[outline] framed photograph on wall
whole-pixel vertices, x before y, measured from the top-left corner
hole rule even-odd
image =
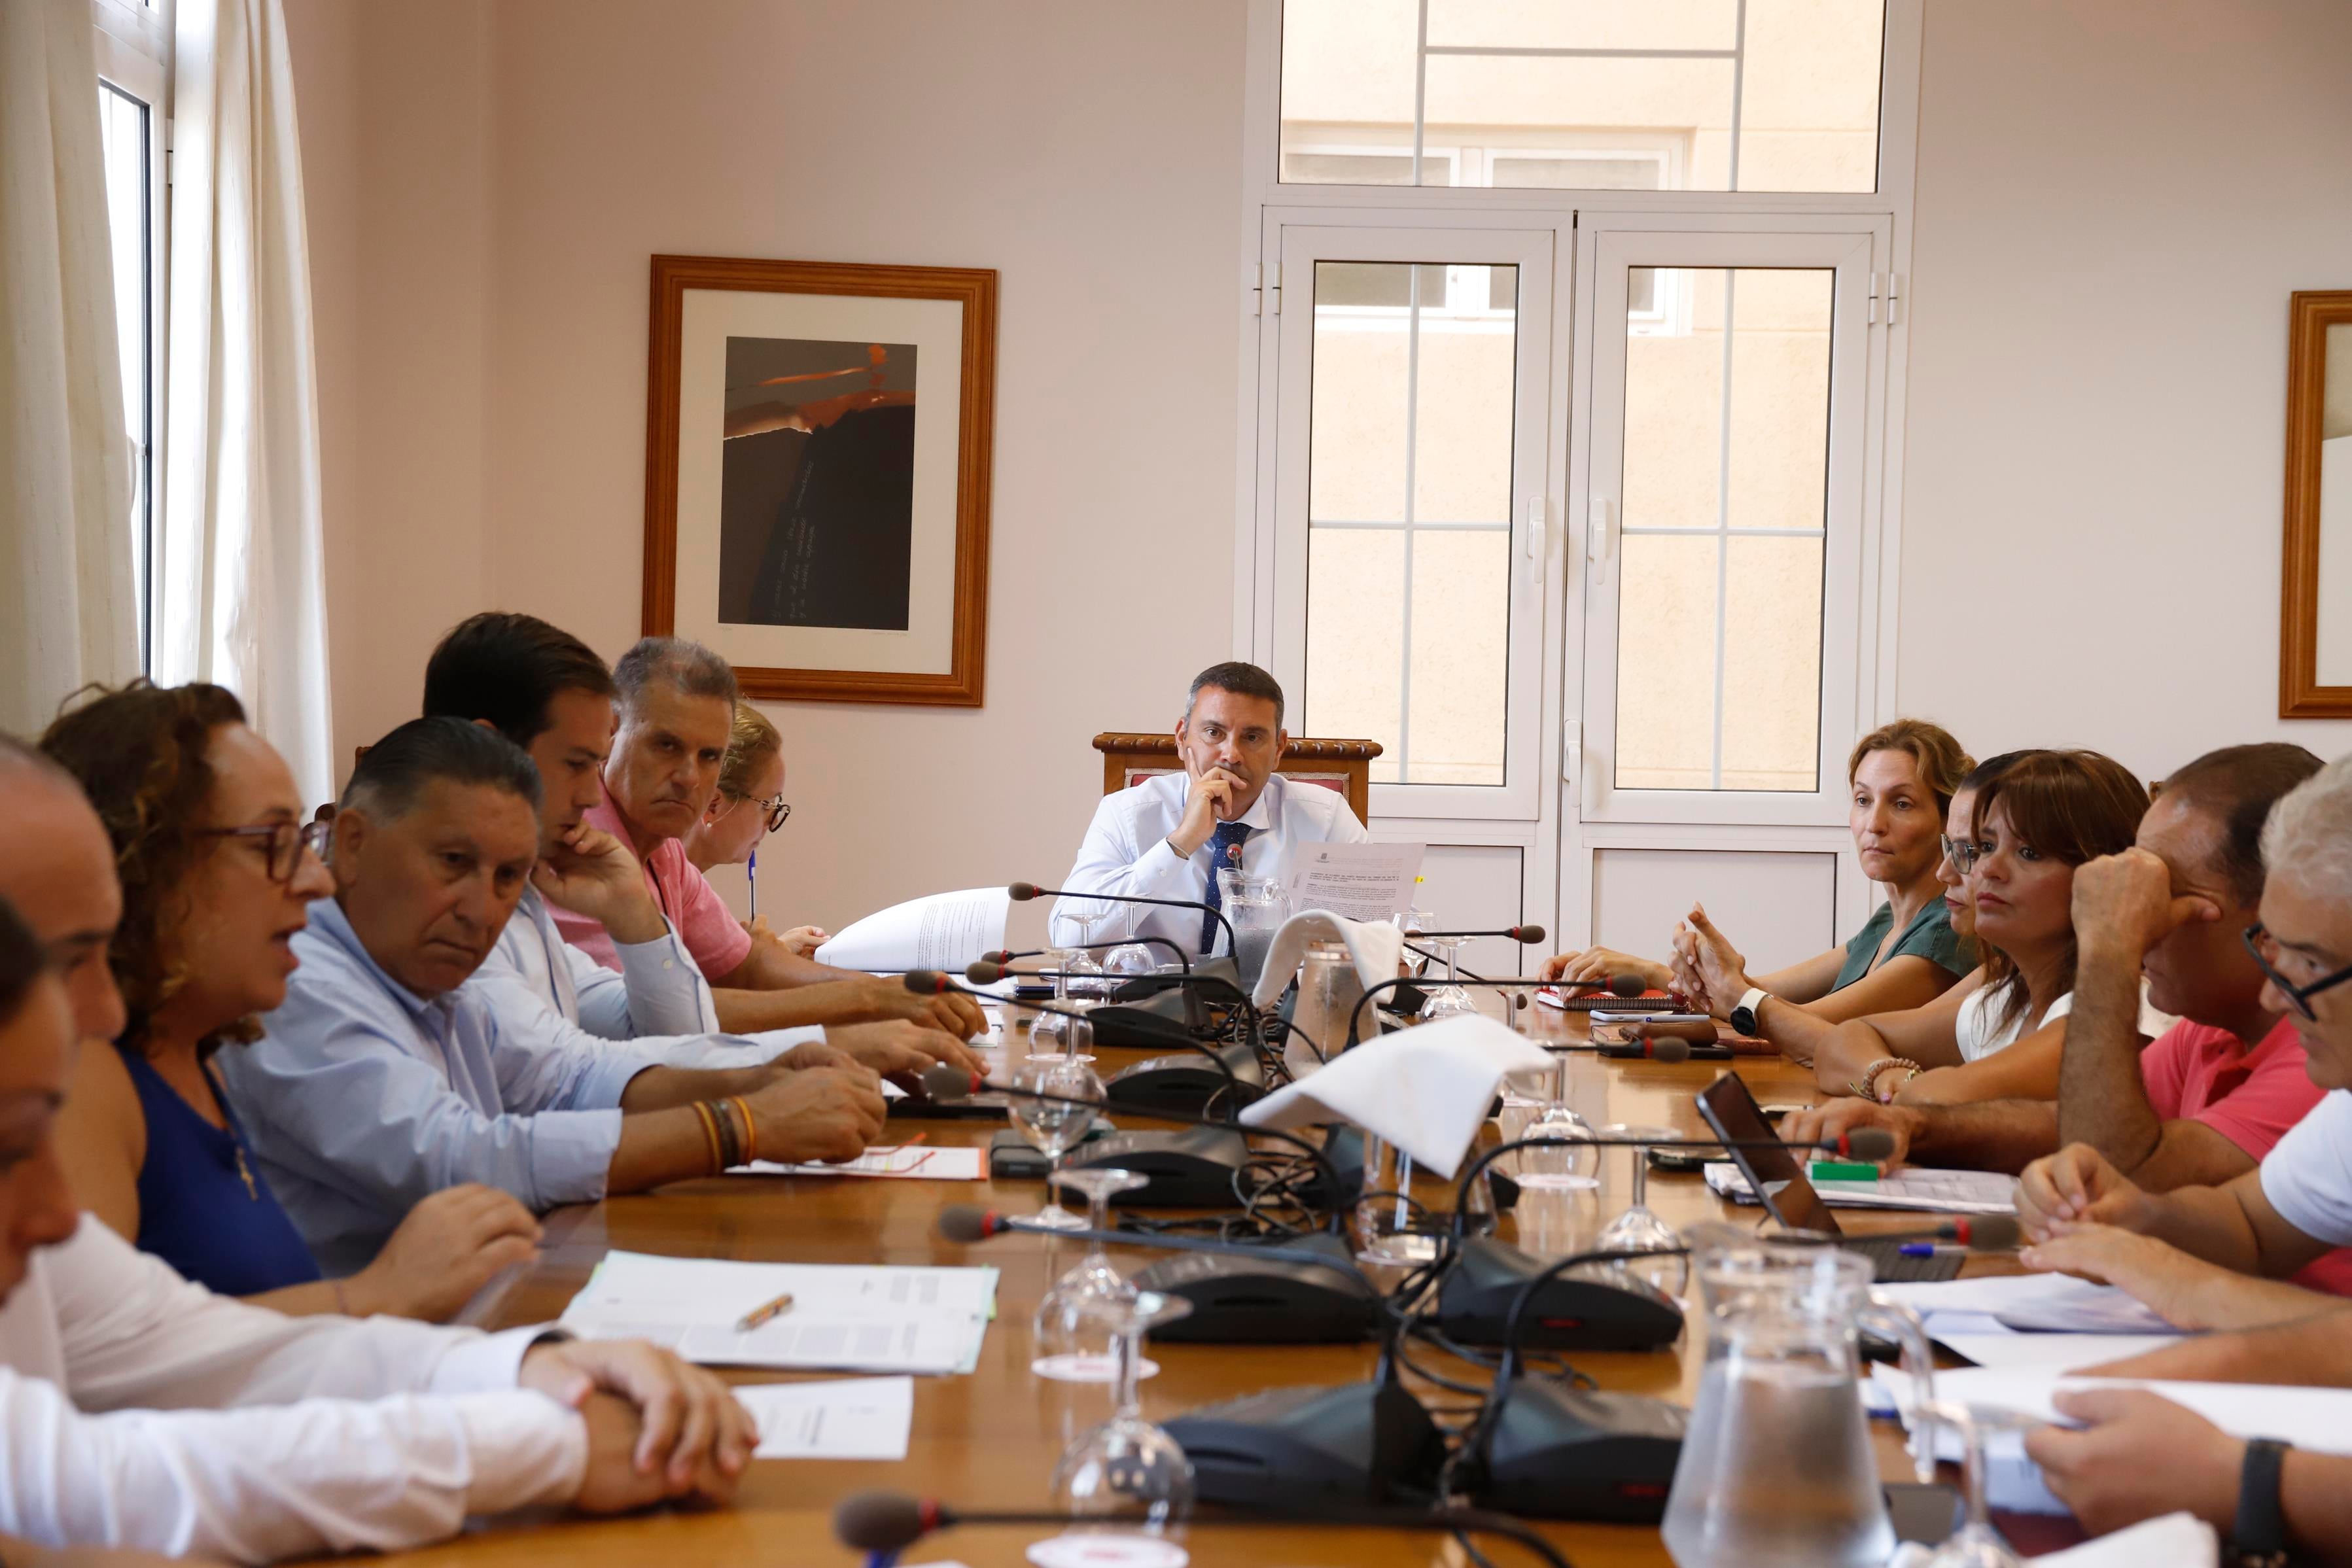
[[[2291,296],[2282,600],[2280,717],[2352,717],[2352,290],[2296,292]]]
[[[652,261],[643,627],[646,633],[689,636],[728,657],[749,697],[981,706],[983,690],[997,274],[985,270],[656,256]]]

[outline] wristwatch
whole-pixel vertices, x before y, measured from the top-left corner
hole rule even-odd
[[[1752,987],[1744,993],[1728,1015],[1727,1020],[1736,1032],[1744,1036],[1756,1036],[1759,1027],[1757,1009],[1770,995],[1762,988]]]
[[[2233,1561],[2243,1568],[2287,1568],[2293,1558],[2288,1551],[2281,1497],[2281,1475],[2284,1454],[2291,1445],[2276,1439],[2256,1438],[2248,1441],[2242,1463],[2239,1500],[2230,1540]]]

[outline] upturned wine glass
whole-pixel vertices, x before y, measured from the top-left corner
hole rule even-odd
[[[1060,1205],[1054,1180],[1067,1152],[1084,1139],[1105,1098],[1105,1090],[1088,1058],[1055,1053],[1032,1053],[1014,1066],[1013,1089],[1007,1094],[1009,1118],[1029,1144],[1051,1160],[1045,1207],[1030,1218],[1030,1224],[1058,1229],[1084,1229],[1087,1221]]]
[[[1132,1301],[1137,1291],[1112,1265],[1098,1237],[1080,1262],[1060,1277],[1040,1303],[1034,1314],[1033,1374],[1059,1381],[1101,1383],[1113,1382],[1117,1364],[1112,1329],[1101,1315],[1104,1308]],[[1147,1176],[1123,1169],[1094,1167],[1058,1172],[1054,1184],[1083,1193],[1089,1201],[1088,1229],[1108,1229],[1109,1199],[1149,1184]],[[1139,1375],[1151,1376],[1159,1368],[1147,1362]]]
[[[1673,1142],[1676,1136],[1671,1130],[1621,1124],[1604,1126],[1602,1135],[1628,1143],[1633,1160],[1630,1207],[1608,1224],[1595,1239],[1595,1248],[1605,1250],[1650,1251],[1670,1254],[1653,1260],[1633,1259],[1614,1261],[1602,1267],[1648,1281],[1669,1296],[1680,1297],[1688,1281],[1688,1262],[1676,1232],[1646,1206],[1647,1154],[1649,1142]]]
[[[1178,1540],[1192,1511],[1194,1489],[1192,1463],[1167,1433],[1142,1415],[1138,1379],[1143,1337],[1152,1328],[1189,1313],[1190,1301],[1159,1292],[1140,1292],[1131,1301],[1106,1306],[1102,1312],[1116,1335],[1115,1413],[1108,1420],[1083,1434],[1063,1453],[1052,1477],[1052,1508],[1075,1521],[1065,1534],[1031,1546],[1028,1560],[1041,1568],[1093,1568],[1112,1562],[1123,1568],[1178,1568],[1188,1560]]]
[[[1981,1409],[1955,1402],[1938,1401],[1925,1406],[1916,1441],[1923,1445],[1934,1442],[1930,1421],[1950,1427],[1959,1435],[1963,1448],[1963,1484],[1968,1515],[1961,1528],[1937,1548],[1926,1568],[2022,1568],[2022,1562],[1990,1523],[1987,1495],[1987,1437],[1990,1432],[2040,1424],[2016,1414]]]

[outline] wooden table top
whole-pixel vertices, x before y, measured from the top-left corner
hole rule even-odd
[[[597,1521],[564,1518],[527,1529],[503,1523],[393,1562],[481,1568],[642,1563],[763,1565],[852,1563],[859,1558],[833,1541],[829,1514],[839,1499],[867,1488],[891,1489],[977,1509],[1044,1507],[1052,1467],[1070,1437],[1109,1414],[1108,1388],[1050,1383],[1031,1375],[1031,1315],[1048,1286],[1078,1255],[1074,1243],[1015,1233],[969,1248],[940,1239],[934,1224],[944,1205],[975,1202],[1018,1215],[1040,1207],[1043,1184],[730,1176],[555,1211],[538,1265],[499,1304],[498,1326],[555,1320],[608,1249],[742,1260],[913,1265],[995,1264],[1001,1270],[997,1313],[973,1375],[917,1380],[910,1449],[904,1462],[754,1461],[732,1508]],[[1147,1415],[1163,1420],[1199,1406],[1272,1386],[1360,1381],[1373,1366],[1370,1346],[1153,1345],[1160,1373],[1142,1385]],[[1197,1519],[1185,1542],[1194,1563],[1467,1568],[1467,1557],[1447,1539],[1393,1531],[1205,1525]],[[1570,1100],[1593,1124],[1657,1125],[1706,1137],[1692,1098],[1722,1066],[1615,1061],[1572,1056]],[[1521,1243],[1542,1255],[1564,1256],[1627,1204],[1631,1154],[1608,1152],[1598,1197],[1528,1194],[1514,1224]],[[1670,1352],[1577,1355],[1575,1364],[1606,1387],[1692,1401],[1704,1338],[1688,1331]],[[1580,1568],[1668,1562],[1655,1527],[1541,1524]],[[1011,1568],[1046,1530],[971,1527],[941,1533],[908,1552],[907,1561]],[[1696,1175],[1651,1174],[1649,1204],[1675,1227],[1729,1212]],[[1774,1059],[1742,1059],[1734,1065],[1765,1103],[1814,1100],[1811,1071]],[[897,1123],[942,1145],[984,1145],[1002,1122]],[[1897,1430],[1873,1424],[1884,1476],[1910,1479]],[[1909,1228],[1918,1216],[1858,1214],[1850,1229]],[[1542,1028],[1559,1037],[1580,1037],[1581,1019],[1544,1009]],[[1112,1258],[1128,1273],[1163,1254],[1118,1248]],[[1517,1547],[1482,1542],[1497,1563],[1530,1561]],[[1103,1051],[1104,1077],[1134,1054]],[[1434,1366],[1445,1359],[1427,1348],[1415,1354]]]

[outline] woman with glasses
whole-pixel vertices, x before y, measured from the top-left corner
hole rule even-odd
[[[1849,756],[1850,827],[1864,873],[1885,890],[1885,901],[1846,944],[1750,981],[1742,956],[1697,907],[1675,936],[1675,958],[1664,966],[1599,948],[1552,957],[1544,967],[1546,978],[1599,984],[1612,976],[1637,975],[1651,988],[1678,990],[1699,1007],[1748,1032],[1779,1041],[1784,1022],[1796,1029],[1925,1004],[1948,989],[1975,963],[1954,925],[1937,877],[1947,807],[1972,763],[1955,738],[1937,725],[1906,718],[1864,736]]]
[[[799,926],[775,936],[757,912],[756,852],[762,839],[782,828],[793,809],[782,798],[785,772],[780,733],[767,717],[739,699],[716,792],[701,819],[683,838],[690,863],[707,875],[716,866],[744,863],[751,882],[752,918],[745,923],[755,941],[775,941],[797,956],[809,956],[829,936],[816,926]]]
[[[335,891],[321,856],[331,824],[307,822],[289,769],[277,752],[247,726],[236,697],[215,685],[160,688],[142,683],[89,700],[53,723],[40,747],[77,779],[106,827],[115,852],[124,906],[108,956],[128,1011],[128,1026],[111,1046],[82,1051],[58,1140],[79,1201],[112,1229],[219,1294],[257,1299],[282,1312],[449,1318],[498,1270],[532,1257],[540,1230],[531,1215],[506,1193],[481,1186],[452,1187],[420,1203],[369,1267],[345,1280],[327,1281],[259,1174],[213,1071],[212,1056],[258,1037],[257,1018],[281,1004],[297,962],[289,940],[306,924],[308,904]]]

